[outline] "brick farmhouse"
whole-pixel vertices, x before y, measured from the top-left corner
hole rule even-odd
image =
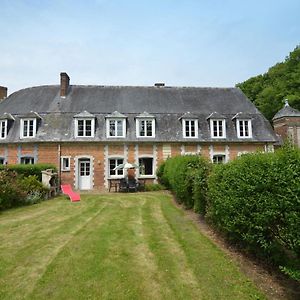
[[[150,182],[156,182],[156,171],[160,163],[173,155],[200,154],[217,163],[227,162],[246,152],[263,151],[273,151],[274,144],[278,143],[278,138],[270,124],[238,88],[169,87],[162,84],[156,84],[152,87],[134,86],[92,86],[70,85],[70,79],[67,73],[60,73],[60,85],[39,86],[20,90],[7,97],[7,89],[0,86],[0,141],[0,164],[16,164],[51,163],[57,166],[62,184],[70,184],[76,189],[86,190],[107,188],[110,179],[123,177],[127,171],[115,169],[118,165],[127,162],[136,164],[140,167],[134,170],[136,179],[142,178]],[[279,128],[279,132],[291,132],[290,127],[280,124],[287,117],[281,113],[275,121],[275,128]],[[297,130],[293,134],[300,134]]]

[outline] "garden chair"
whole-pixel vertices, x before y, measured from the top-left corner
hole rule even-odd
[[[63,194],[68,195],[71,201],[71,202],[75,202],[80,201],[80,194],[76,193],[72,190],[72,188],[70,184],[66,185],[61,185],[61,189]]]

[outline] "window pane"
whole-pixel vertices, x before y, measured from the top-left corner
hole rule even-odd
[[[218,125],[216,120],[214,120],[213,123],[213,136],[216,137],[218,136]]]
[[[213,158],[213,163],[218,163],[216,164],[225,163],[225,155],[214,155]]]
[[[139,161],[140,171],[140,175],[153,175],[153,158],[140,158]]]
[[[249,136],[248,121],[244,121],[244,129],[245,137],[248,137]]]
[[[5,137],[6,133],[6,123],[5,121],[1,121],[0,124],[0,137],[3,138]]]
[[[191,120],[190,123],[191,127],[190,125],[190,136],[193,137],[195,136],[195,121]]]
[[[140,120],[139,122],[140,128],[140,136],[145,136],[145,121],[144,120]]]
[[[34,164],[34,158],[32,157],[22,157],[21,160],[21,164]]]
[[[239,128],[240,136],[243,137],[244,135],[243,121],[239,121]]]
[[[189,130],[190,121],[187,121],[186,119],[185,124],[185,129],[186,137],[190,137],[190,128]]]
[[[223,122],[222,121],[218,121],[218,127],[219,131],[218,136],[221,137],[223,136],[223,125],[222,127],[223,123],[222,125]]]
[[[78,136],[84,136],[84,121],[82,120],[78,120]]]
[[[123,122],[124,121],[120,120],[115,121],[117,122],[117,136],[123,136]]]
[[[117,135],[115,133],[115,122],[114,120],[110,120],[109,123],[109,136],[113,136]]]
[[[148,120],[146,121],[147,125],[147,136],[152,136],[152,120]]]
[[[0,165],[4,165],[4,158],[0,158]]]
[[[92,124],[91,126],[92,121],[90,120],[85,120],[85,136],[91,136],[92,130],[91,132],[92,128]]]
[[[28,136],[31,137],[34,135],[34,121],[33,120],[29,120],[29,127]]]
[[[28,126],[28,122],[29,121],[25,120],[23,122],[23,136],[26,137],[27,137]]]

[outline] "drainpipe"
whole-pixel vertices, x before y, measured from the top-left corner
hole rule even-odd
[[[58,144],[58,151],[57,149],[58,153],[58,188],[60,192],[61,189],[61,146],[62,145]]]

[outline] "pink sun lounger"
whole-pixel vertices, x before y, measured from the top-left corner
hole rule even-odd
[[[61,185],[61,189],[63,193],[64,194],[68,196],[69,196],[69,199],[70,197],[71,202],[75,202],[80,201],[80,194],[76,193],[72,190],[72,188],[70,184],[66,185]]]

